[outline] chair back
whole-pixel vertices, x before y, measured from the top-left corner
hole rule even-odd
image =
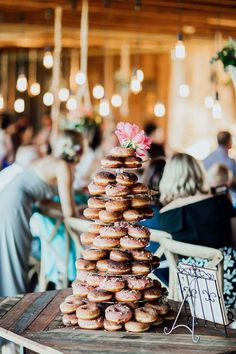
[[[173,239],[172,238],[171,234],[167,233],[167,232],[154,229],[149,229],[151,233],[150,236],[150,241],[157,242],[155,243],[160,243],[160,245],[155,252],[154,255],[160,258],[163,254],[164,253],[164,249],[161,244],[160,241],[165,238],[169,239]]]
[[[83,249],[83,246],[80,241],[80,234],[84,232],[87,232],[90,224],[91,224],[91,222],[83,219],[72,217],[68,217],[64,219],[64,221],[65,227],[73,241],[74,241],[76,250],[76,257],[79,258]]]

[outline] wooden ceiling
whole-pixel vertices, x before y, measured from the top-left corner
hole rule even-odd
[[[118,48],[124,39],[129,40],[134,47],[138,40],[140,44],[146,51],[166,50],[167,44],[175,40],[177,32],[181,29],[185,32],[185,37],[198,38],[214,38],[215,31],[219,29],[224,37],[236,37],[236,0],[161,0],[89,0],[89,46],[95,50],[108,43],[111,48]],[[0,0],[0,47],[42,47],[53,44],[53,32],[54,10],[55,6],[63,6],[63,47],[79,47],[79,31],[82,0],[43,0],[39,1],[31,0]]]

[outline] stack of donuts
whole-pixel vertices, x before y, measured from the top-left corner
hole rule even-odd
[[[84,211],[84,216],[94,222],[90,224],[88,231],[80,235],[80,240],[84,247],[82,257],[76,261],[77,279],[72,283],[73,295],[65,299],[65,302],[61,304],[61,311],[63,315],[63,324],[68,325],[78,324],[80,328],[89,329],[98,329],[103,328],[110,331],[125,329],[132,332],[142,332],[148,330],[151,325],[160,325],[164,319],[171,320],[174,316],[167,303],[162,303],[162,299],[166,296],[166,291],[157,280],[153,280],[147,276],[155,268],[159,266],[159,259],[144,248],[149,244],[150,232],[146,227],[140,226],[139,221],[153,216],[153,211],[150,207],[150,196],[147,186],[138,182],[138,178],[132,170],[141,167],[142,160],[135,156],[135,150],[130,148],[116,147],[111,150],[111,154],[101,160],[102,170],[97,173],[88,187],[91,197],[88,201],[88,207]]]

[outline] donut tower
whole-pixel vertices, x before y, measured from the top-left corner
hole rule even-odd
[[[80,239],[85,248],[82,253],[82,257],[76,261],[77,279],[72,283],[73,295],[67,297],[60,307],[65,325],[77,325],[81,328],[88,329],[104,329],[110,331],[115,331],[124,329],[131,332],[141,332],[149,330],[151,325],[160,325],[164,320],[173,320],[173,312],[165,301],[167,293],[158,280],[154,280],[148,276],[159,264],[158,257],[153,256],[151,252],[145,249],[150,240],[150,231],[145,227],[140,225],[140,220],[153,217],[153,211],[150,205],[150,192],[145,184],[138,182],[138,178],[134,171],[142,166],[142,159],[136,155],[138,149],[120,146],[111,149],[110,154],[101,160],[101,169],[94,177],[88,188],[91,197],[88,201],[88,207],[84,211],[84,216],[92,221],[87,232],[80,235]]]

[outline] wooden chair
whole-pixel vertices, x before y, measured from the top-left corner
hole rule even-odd
[[[178,261],[179,259],[179,255],[187,257],[197,257],[205,259],[209,261],[205,267],[213,269],[217,267],[217,274],[219,282],[222,287],[223,281],[223,266],[222,262],[223,258],[222,252],[220,250],[208,247],[190,244],[185,243],[173,240],[166,237],[162,237],[159,241],[163,250],[163,252],[168,262],[169,268],[169,298],[177,301],[181,301],[178,289],[177,268]]]
[[[80,241],[80,237],[79,237],[81,233],[89,231],[88,230],[88,228],[91,223],[90,221],[84,219],[72,217],[69,217],[64,219],[64,223],[67,231],[71,238],[74,242],[76,250],[76,257],[79,258],[83,249],[83,246]]]

